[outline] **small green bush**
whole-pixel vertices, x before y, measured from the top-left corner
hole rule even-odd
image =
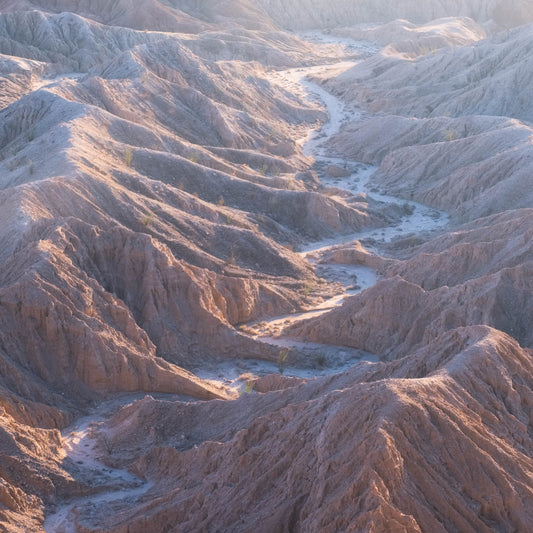
[[[149,213],[141,217],[141,223],[147,227],[151,225],[153,218],[153,214]]]
[[[278,369],[280,374],[283,375],[285,370],[286,362],[289,353],[289,349],[284,349],[279,352],[278,357]]]
[[[450,142],[456,140],[457,138],[457,133],[453,130],[445,130],[444,133],[443,131],[446,141]]]
[[[133,152],[130,146],[125,148],[123,156],[124,162],[128,167],[131,167],[133,156]]]

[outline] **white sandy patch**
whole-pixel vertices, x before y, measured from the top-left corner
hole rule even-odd
[[[141,394],[122,396],[102,404],[90,415],[79,419],[71,426],[63,431],[62,436],[66,460],[70,459],[76,466],[80,475],[94,488],[96,494],[76,498],[72,501],[61,506],[54,512],[46,517],[43,528],[46,533],[76,533],[74,509],[89,504],[112,502],[120,500],[133,500],[144,494],[152,485],[126,470],[110,468],[101,461],[103,451],[99,448],[96,433],[105,420],[109,418],[112,412],[145,396]]]
[[[338,36],[318,30],[312,30],[308,31],[297,32],[297,36],[303,40],[306,40],[316,44],[339,46],[343,49],[345,54],[356,54],[362,57],[367,57],[379,52],[382,47],[377,43],[369,41],[357,40],[347,37]]]
[[[69,73],[65,73],[57,76],[53,78],[42,78],[33,82],[32,85],[32,90],[35,91],[44,88],[49,88],[60,84],[65,81],[79,80],[87,74],[84,73],[73,72]]]
[[[344,109],[344,105],[336,98],[316,83],[312,82],[307,78],[318,75],[337,76],[358,64],[352,61],[344,61],[339,63],[309,67],[303,67],[271,72],[269,77],[270,81],[276,83],[289,91],[314,103],[319,107],[323,107],[330,117],[324,125],[309,129],[303,137],[296,141],[303,148],[304,155],[317,157],[318,146],[328,137],[338,132],[341,124],[349,120],[353,115]]]
[[[119,500],[126,501],[133,501],[148,491],[152,484],[148,483],[147,482],[135,489],[128,489],[102,493],[97,495],[77,499],[74,503],[61,507],[60,510],[53,514],[48,516],[43,526],[45,533],[78,533],[79,531],[75,525],[74,508],[89,504],[102,504],[114,502]]]
[[[367,198],[390,205],[409,206],[412,213],[403,217],[399,224],[381,228],[367,229],[362,231],[310,243],[302,247],[302,251],[306,254],[327,248],[345,242],[364,239],[373,239],[379,243],[387,243],[399,237],[426,232],[434,232],[442,229],[449,224],[449,217],[447,213],[410,200],[402,199],[380,193],[373,189],[368,183],[372,175],[378,168],[360,163],[359,168],[348,177],[342,178],[322,177],[321,181],[324,186],[344,189],[355,195],[364,194]],[[321,158],[322,161],[344,167],[346,161],[336,158]]]
[[[378,277],[375,271],[369,267],[361,265],[353,265],[328,263],[316,266],[317,274],[324,279],[331,281],[337,281],[346,287],[345,293],[349,295],[355,294],[372,286],[378,281]]]
[[[356,62],[343,62],[335,64],[293,69],[272,73],[272,80],[289,90],[304,96],[326,110],[329,120],[319,128],[312,128],[300,141],[305,155],[314,157],[315,161],[325,169],[329,164],[349,169],[349,176],[342,178],[335,178],[324,175],[319,177],[325,187],[341,189],[355,195],[364,195],[367,199],[393,206],[399,206],[407,213],[395,226],[367,229],[349,234],[343,234],[306,244],[302,248],[301,255],[314,264],[319,275],[329,281],[341,283],[344,287],[344,293],[322,303],[306,312],[273,318],[267,321],[251,323],[249,332],[256,338],[270,343],[273,338],[279,344],[278,336],[287,328],[300,321],[319,316],[343,304],[345,297],[368,288],[378,282],[378,276],[371,268],[360,265],[320,265],[320,257],[336,245],[361,240],[377,244],[390,242],[399,237],[439,230],[448,224],[450,218],[445,213],[418,203],[382,194],[369,185],[370,178],[377,171],[376,167],[342,159],[328,157],[323,143],[338,132],[344,123],[360,120],[363,115],[360,109],[349,108],[341,100],[318,84],[308,79],[317,76],[323,78],[340,74],[353,66]],[[316,32],[307,32],[300,37],[317,42],[349,46],[352,52],[360,51],[362,55],[376,53],[379,48],[373,43],[365,43]]]
[[[294,349],[301,353],[305,353],[307,362],[301,363],[297,365],[291,364],[290,355],[283,367],[283,376],[308,379],[335,374],[348,370],[355,364],[363,362],[373,364],[380,360],[374,355],[360,350],[298,341],[286,338],[263,337],[262,341],[279,347],[280,353],[287,349]],[[251,379],[272,374],[280,374],[279,363],[253,359],[241,359],[214,364],[194,371],[197,376],[209,381],[229,387],[241,394],[247,392],[245,383]]]

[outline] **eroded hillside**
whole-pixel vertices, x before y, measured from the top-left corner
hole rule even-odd
[[[498,2],[398,3],[392,11],[378,3],[267,1],[194,2],[45,0],[0,1],[0,404],[1,408],[0,523],[12,532],[277,531],[528,531],[533,521],[532,282],[530,52],[533,41],[531,25],[508,29],[530,19],[531,3],[515,1],[504,14]]]

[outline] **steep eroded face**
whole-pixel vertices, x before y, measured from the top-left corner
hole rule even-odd
[[[531,517],[531,336],[532,298],[530,62],[532,26],[508,29],[532,18],[529,3],[484,0],[457,2],[313,2],[302,0],[157,1],[5,0],[0,3],[0,396],[2,453],[0,460],[0,523],[9,531],[352,531],[526,531]]]

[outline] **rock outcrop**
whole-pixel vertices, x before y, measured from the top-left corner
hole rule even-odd
[[[149,451],[136,459],[135,469],[155,484],[135,507],[113,505],[113,513],[84,508],[75,520],[83,531],[140,532],[150,526],[171,531],[213,529],[238,531],[309,530],[334,531],[457,531],[528,530],[533,495],[530,487],[532,440],[528,430],[533,399],[531,394],[532,354],[505,335],[489,328],[477,327],[451,331],[433,340],[430,346],[403,359],[376,367],[354,367],[352,372],[277,393],[249,395],[232,404],[220,404],[227,426],[200,437],[193,428],[202,408],[211,421],[213,410],[192,405],[190,415],[176,414],[187,407],[146,400],[117,415],[105,431],[114,444],[117,455],[136,446]],[[153,419],[159,420],[152,442],[140,437]],[[263,413],[259,418],[249,419],[250,410]],[[180,480],[180,488],[174,489],[176,475]],[[174,439],[183,438],[179,447]]]

